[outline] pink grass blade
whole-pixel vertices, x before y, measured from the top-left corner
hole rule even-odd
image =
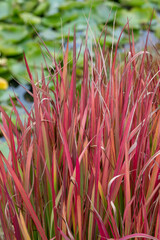
[[[87,118],[88,108],[88,104],[87,104],[84,111],[83,117],[81,119],[81,123],[79,132],[78,143],[78,153],[79,153],[82,147],[83,138],[85,129],[86,122]]]
[[[79,239],[82,240],[82,227],[83,225],[82,220],[81,205],[80,190],[80,167],[78,158],[77,157],[76,166],[76,195],[75,193],[76,201],[76,211],[78,222],[78,223]]]
[[[156,235],[159,240],[160,238],[160,205],[159,207],[156,221],[155,233],[155,237]],[[159,201],[160,203],[160,200]]]
[[[93,234],[94,230],[93,227],[94,217],[93,219],[94,215],[93,217],[93,212],[92,212],[94,208],[93,206],[94,206],[93,202],[94,204],[95,192],[95,185],[94,183],[92,190],[91,201],[91,205],[90,209],[91,209],[89,216],[89,221],[88,225],[89,223],[88,228],[88,240],[92,239],[93,238]]]
[[[56,156],[55,149],[53,149],[52,160],[52,200],[53,204],[54,218],[54,225],[56,238],[59,239],[58,227],[57,220],[57,212],[56,201],[57,185],[57,178],[56,163]]]
[[[24,219],[22,214],[21,211],[20,212],[19,216],[17,215],[19,225],[23,236],[24,240],[31,240],[31,239],[28,232]]]
[[[117,56],[117,52],[119,44],[119,42],[124,31],[124,30],[129,23],[127,19],[127,22],[123,28],[120,34],[116,45],[115,54],[113,59],[112,70],[111,71],[113,77],[114,75],[115,67]]]
[[[149,197],[148,199],[147,197],[145,204],[147,209],[148,209],[153,200],[155,195],[157,195],[160,188],[160,182],[154,189],[150,196]],[[149,206],[148,207],[148,205],[149,205]]]
[[[97,143],[96,152],[94,160],[95,168],[95,194],[94,205],[95,209],[97,209],[98,193],[98,184],[100,172],[100,162],[101,148],[101,144],[102,130],[102,126],[100,129],[100,118],[98,122],[97,132],[97,136],[96,143]]]
[[[24,58],[28,74],[30,78],[33,91],[34,106],[36,121],[36,129],[37,135],[38,137],[38,132],[41,131],[41,127],[39,126],[41,126],[40,122],[41,120],[39,112],[38,99],[36,87],[34,82],[33,77],[31,72],[26,58],[25,53],[24,54]]]
[[[72,204],[73,204],[73,200],[74,188],[75,187],[73,183],[71,182],[69,186],[68,196],[67,201],[67,219],[71,218],[70,217]],[[81,162],[87,150],[87,149],[91,143],[93,139],[92,139],[88,142],[86,139],[84,146],[84,148],[78,159],[79,159],[79,164],[81,164]],[[76,177],[76,169],[74,169],[72,177],[73,177],[74,180]]]
[[[123,110],[122,114],[121,123],[122,121],[120,132],[120,136],[122,136],[123,128],[124,128],[125,118],[126,113],[128,105],[130,92],[131,90],[132,85],[133,73],[132,74],[130,73],[128,77],[129,77],[129,82],[127,87],[127,91],[125,95]]]
[[[33,147],[33,143],[31,143],[31,144],[28,151],[27,155],[26,164],[25,179],[25,191],[28,196],[29,193],[29,189],[30,177],[31,163],[32,159]]]
[[[128,155],[128,150],[127,141],[125,144],[125,174],[124,178],[125,188],[125,205],[128,206],[130,205],[128,205],[131,199],[131,192],[130,188],[131,190],[130,181],[130,169]],[[129,234],[130,230],[131,222],[131,210],[129,207],[128,210],[125,222],[125,235]]]
[[[58,230],[62,236],[65,240],[69,240],[71,239],[67,237],[59,227],[58,226]]]
[[[96,134],[96,117],[95,108],[95,104],[94,89],[94,84],[92,80],[91,89],[90,103],[91,107],[91,119],[90,134],[90,138],[93,138]]]
[[[14,171],[8,162],[5,158],[4,156],[2,162],[2,157],[0,154],[0,161],[2,165],[3,163],[4,160],[4,162],[6,165],[12,177],[17,188],[18,189],[21,196],[28,210],[28,211],[30,214],[36,226],[39,233],[43,240],[48,240],[45,234],[44,229],[43,229],[39,220],[37,216],[29,199],[22,185],[19,180]]]
[[[61,121],[60,123],[60,129],[62,137],[63,145],[64,143],[64,148],[68,164],[69,172],[70,172],[70,176],[72,176],[73,171],[73,167],[71,158],[68,145],[66,135],[63,127]]]
[[[0,110],[1,114],[3,114],[5,121],[6,122],[9,124],[10,123],[13,133],[17,132],[17,130],[16,125],[15,127],[10,118],[2,107],[3,106],[0,106]],[[7,125],[3,125],[6,126],[6,129],[9,135],[9,127],[8,129]]]
[[[17,156],[16,147],[14,139],[14,137],[12,129],[11,120],[9,123],[9,129],[10,145],[11,157],[12,161],[12,165],[13,169],[19,178],[20,178],[18,167],[17,160]]]
[[[18,112],[13,101],[11,97],[10,96],[10,100],[12,104],[14,112],[17,118],[17,119],[20,129],[22,129],[23,132],[23,125]]]
[[[131,112],[130,113],[127,121],[125,130],[123,136],[122,142],[121,143],[118,157],[116,165],[115,173],[114,173],[116,177],[118,175],[120,170],[122,166],[122,163],[125,151],[124,148],[125,150],[125,143],[127,140],[129,136],[129,131],[130,133],[131,126],[133,119],[133,118],[137,104],[137,101],[132,108]],[[114,192],[112,187],[111,193],[111,197],[112,195],[111,199],[115,199],[116,196],[120,186],[121,181],[118,181],[120,182],[113,187],[115,187]]]
[[[7,178],[3,163],[3,161],[1,165],[0,163],[0,170],[1,172],[4,185],[5,193],[8,200],[9,208],[10,217],[14,228],[14,233],[16,238],[21,240],[21,237],[20,230],[17,217],[16,212],[16,210],[12,200],[7,189]],[[0,162],[1,160],[1,155],[0,157]],[[3,154],[2,156],[4,157]]]
[[[69,85],[68,87],[67,77],[67,71],[68,59],[69,43],[69,31],[68,33],[68,37],[66,50],[63,62],[63,73],[61,85],[61,90],[60,94],[61,98],[61,103],[65,95],[68,90]]]
[[[89,69],[88,62],[88,50],[86,47],[84,53],[83,68],[83,79],[81,89],[81,94],[80,109],[80,114],[81,120],[87,103],[88,89],[88,77],[89,73],[88,69],[89,71],[88,67]]]
[[[108,238],[109,236],[109,235],[103,222],[101,217],[98,212],[92,204],[92,202],[89,198],[89,200],[93,208],[93,212],[95,217],[98,224],[99,232],[100,232],[100,236],[103,238]]]
[[[29,117],[33,120],[32,116],[31,115],[31,111],[30,114],[24,105],[19,99],[17,96],[15,96],[17,101],[18,101],[22,108],[24,110],[28,117]]]
[[[133,234],[132,234],[125,236],[121,238],[118,239],[121,240],[126,240],[134,238],[146,238],[152,240],[158,240],[158,239],[154,237],[147,234],[139,233],[135,233]]]
[[[158,178],[159,170],[160,160],[160,156],[156,158],[155,161],[152,172],[148,186],[147,190],[146,199],[147,201],[149,198],[152,194],[156,186],[156,183]]]
[[[98,189],[102,202],[105,209],[107,209],[107,203],[105,195],[103,191],[102,185],[101,184],[99,180],[98,185]]]
[[[48,134],[48,130],[45,125],[45,122],[43,122],[41,123],[42,135],[43,143],[45,155],[45,158],[48,169],[50,171],[51,166],[50,166],[51,164],[51,162],[50,157],[51,159],[49,147],[50,143],[49,145]],[[42,117],[42,112],[41,115]]]
[[[4,238],[10,240],[14,239],[12,238],[14,237],[9,235],[11,235],[8,231],[7,227],[8,227],[6,222],[5,217],[3,213],[1,205],[2,205],[2,201],[1,199],[0,210],[0,214],[1,226],[3,230]]]
[[[70,107],[72,110],[72,105],[73,103],[73,108],[75,107],[76,99],[76,34],[75,25],[74,28],[74,33],[73,48],[73,68],[71,80],[70,93]]]
[[[33,77],[30,71],[30,70],[26,57],[24,52],[24,57],[25,63],[29,77],[31,81],[33,81]]]

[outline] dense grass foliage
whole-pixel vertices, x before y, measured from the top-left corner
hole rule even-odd
[[[24,56],[27,70],[32,84],[34,104],[33,109],[29,112],[22,106],[26,112],[26,118],[24,123],[18,113],[12,100],[13,110],[18,118],[15,126],[9,117],[0,106],[2,121],[0,128],[8,144],[9,154],[7,158],[0,152],[0,217],[5,239],[9,240],[14,239],[23,240],[72,239],[87,240],[98,239],[160,239],[160,108],[159,104],[160,100],[159,80],[160,74],[158,63],[147,50],[147,43],[144,51],[135,53],[133,35],[130,50],[125,59],[120,61],[117,51],[120,37],[114,51],[105,49],[105,37],[103,48],[96,41],[90,52],[87,46],[87,36],[84,54],[83,67],[83,77],[80,91],[76,87],[76,67],[78,56],[76,52],[76,35],[74,31],[73,50],[73,66],[68,67],[69,40],[64,55],[63,66],[50,54],[53,70],[47,65],[49,78],[45,80],[43,68],[40,80],[34,79],[28,65],[29,60]],[[49,89],[49,81],[53,81],[54,89]],[[68,70],[72,69],[71,75]]]

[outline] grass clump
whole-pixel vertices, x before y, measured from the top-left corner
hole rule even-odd
[[[86,41],[83,64],[83,74],[80,91],[76,90],[76,66],[78,58],[76,52],[76,36],[74,32],[73,51],[73,61],[71,75],[71,80],[68,76],[68,41],[64,56],[63,67],[50,55],[51,59],[54,64],[54,72],[47,64],[49,80],[45,80],[43,66],[41,80],[35,83],[26,58],[24,54],[26,66],[31,82],[33,91],[34,107],[30,112],[21,104],[26,113],[26,118],[23,123],[12,100],[13,109],[17,118],[16,125],[12,123],[11,119],[0,106],[2,121],[0,128],[8,145],[9,153],[7,157],[0,152],[0,218],[5,240],[20,239],[26,240],[33,239],[77,239],[82,240],[89,239],[160,239],[160,197],[159,193],[160,185],[160,116],[159,67],[157,73],[154,69],[146,67],[152,65],[150,55],[147,51],[147,40],[145,50],[135,54],[133,35],[128,57],[124,60],[122,65],[117,56],[117,52],[120,36],[114,52],[110,53],[105,47],[105,37],[103,48],[97,43],[93,53],[89,51]],[[54,90],[49,90],[49,81],[54,82]]]

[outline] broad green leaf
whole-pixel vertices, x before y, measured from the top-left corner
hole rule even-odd
[[[37,15],[41,15],[45,13],[48,9],[50,5],[49,6],[49,2],[45,1],[44,2],[40,2],[40,3],[36,8],[34,11],[34,14]]]
[[[72,21],[77,18],[78,18],[78,14],[76,10],[69,11],[67,11],[63,14],[58,13],[51,16],[45,17],[42,19],[42,24],[44,24],[46,26],[56,28],[61,27],[62,24],[62,26],[66,23]]]
[[[105,21],[112,22],[113,22],[115,15],[115,11],[114,11],[110,8],[106,7],[103,3],[103,5],[100,5],[96,7],[95,13],[93,13],[95,12],[91,13],[91,17],[92,17],[97,21],[95,22],[99,24],[103,23],[103,24],[107,22]]]
[[[13,78],[14,77],[19,82],[22,84],[27,84],[29,80],[29,82],[30,82],[26,69],[26,67],[24,63],[25,62],[16,62],[15,60],[11,59],[10,61],[9,59],[8,66],[9,70]],[[41,62],[40,65],[30,65],[30,69],[33,75],[35,80],[36,80],[36,73],[39,79],[41,78]],[[44,69],[45,76],[48,76],[48,72]],[[28,55],[27,58],[28,59],[29,59]],[[42,60],[41,58],[39,61]]]
[[[30,13],[24,12],[26,13],[22,13],[21,12],[20,17],[24,22],[24,23],[34,25],[42,23],[41,22],[41,18]]]
[[[4,74],[5,76],[7,72],[8,74],[8,70],[6,66],[0,66],[0,75],[4,77]]]
[[[149,23],[149,20],[150,22],[152,16],[153,10],[152,8],[140,8],[142,9],[138,8],[134,8],[131,10],[132,14],[134,14],[136,19],[138,19],[139,23],[142,24]],[[157,16],[156,15],[154,12],[153,19]]]
[[[68,10],[75,8],[83,8],[89,5],[90,1],[86,2],[80,1],[82,2],[76,1],[67,1],[69,2],[66,1],[60,5],[59,8],[59,9],[64,11],[65,9],[65,11]]]
[[[78,37],[79,38],[84,39],[86,35],[87,23],[88,20],[83,16],[81,17],[79,17],[75,20],[63,25],[62,27],[63,37],[67,38],[68,36],[68,30],[70,30],[70,37],[74,35],[74,25],[76,28],[76,33]],[[97,25],[95,19],[92,18],[92,15],[89,20],[89,32],[90,36],[91,36],[93,32],[94,36],[96,33],[96,35],[100,34],[100,30]],[[61,30],[59,30],[59,35],[61,32]],[[91,32],[92,29],[92,33]]]
[[[152,31],[154,31],[156,37],[159,38],[160,38],[160,17],[158,17],[152,21],[151,27]]]
[[[0,58],[0,66],[6,66],[7,64],[7,58]]]
[[[28,64],[33,67],[38,66],[40,68],[41,68],[41,64],[42,62],[45,67],[45,63],[43,58],[41,50],[42,51],[43,49],[43,53],[46,58],[47,63],[50,64],[51,64],[51,59],[49,58],[46,50],[42,44],[35,41],[36,42],[29,41],[24,45],[24,49],[26,56],[26,57],[28,60]],[[57,43],[55,42],[54,44],[53,40],[49,41],[45,41],[46,46],[48,47],[49,51],[53,52],[55,48],[56,46],[57,48]]]
[[[11,42],[16,43],[22,40],[29,35],[29,33],[26,27],[26,26],[17,25],[5,24],[0,24],[0,38],[5,39],[3,40]]]
[[[10,24],[14,24],[19,25],[17,24],[21,25],[24,24],[23,20],[19,17],[17,17],[17,13],[16,15],[14,15],[10,17],[9,16],[8,23]],[[19,13],[18,14],[19,16]]]
[[[127,19],[129,20],[129,24],[130,28],[136,29],[140,29],[141,24],[144,24],[149,23],[150,20],[152,15],[152,9],[148,8],[144,9],[135,8],[131,8],[133,9],[129,11],[125,9],[118,10],[116,17],[116,21],[122,26],[123,26],[127,23]]]
[[[22,8],[25,12],[32,12],[36,6],[37,4],[37,0],[26,0],[28,1],[23,1]]]
[[[125,6],[138,7],[144,6],[143,5],[148,1],[146,0],[140,0],[142,1],[136,0],[124,0],[126,1],[122,0],[118,0],[121,2],[119,3]]]
[[[53,0],[55,1],[51,0],[48,0],[50,4],[50,8],[51,7],[55,8],[60,6],[60,4],[61,6],[64,1],[65,3],[65,0]]]
[[[114,37],[112,36],[107,35],[106,40],[106,44],[107,46],[111,46],[113,42],[113,44],[116,44],[117,40],[117,38],[116,37],[112,38]],[[103,45],[104,41],[104,38],[101,38],[100,40],[100,44]]]
[[[0,137],[0,150],[5,157],[6,158],[8,158],[9,152],[9,148],[7,142],[3,140],[3,142]]]
[[[154,28],[155,32],[155,36],[159,39],[160,39],[160,22],[158,23],[157,24]]]
[[[56,28],[61,26],[61,17],[60,13],[56,13],[56,14],[42,18],[42,24],[43,24],[48,27],[52,27]]]
[[[0,20],[3,20],[7,18],[12,15],[13,11],[13,9],[10,3],[6,1],[1,1],[0,4]]]
[[[103,0],[97,0],[91,1],[93,0],[89,0],[87,1],[64,1],[64,3],[59,6],[59,9],[62,10],[70,10],[74,8],[81,9],[85,9],[85,7],[88,7],[92,9],[92,8],[97,6],[98,5],[104,2]]]
[[[44,30],[39,33],[40,37],[41,37],[46,40],[52,40],[56,39],[59,34],[58,35],[57,31],[55,31],[49,28],[48,28]]]
[[[59,12],[59,11],[58,7],[66,0],[53,0],[55,1],[51,0],[48,0],[50,4],[49,10],[46,12],[45,16],[51,16]]]
[[[108,7],[112,10],[114,11],[120,8],[120,5],[117,0],[117,2],[113,1],[115,2],[111,1],[104,1],[102,2],[103,4],[104,5]],[[98,5],[99,7],[99,4]]]
[[[155,10],[160,9],[160,1],[158,0],[152,0],[151,3],[152,4],[154,4],[156,8],[155,9]]]
[[[8,79],[3,75],[6,75],[7,71],[8,73],[7,62],[8,62],[7,58],[0,58],[0,76],[6,78],[4,79]]]
[[[3,102],[9,101],[11,96],[11,98],[12,98],[16,97],[15,96],[13,91],[8,89],[7,91],[0,90],[0,100],[1,104]]]
[[[23,48],[21,46],[8,43],[7,43],[4,41],[0,41],[0,51],[3,55],[8,56],[12,56],[19,55],[23,53]]]
[[[118,11],[116,17],[116,21],[119,25],[123,26],[127,23],[127,19],[129,20],[129,24],[130,28],[139,29],[140,27],[140,23],[138,19],[136,18],[135,14],[130,11],[129,11],[125,9],[122,9]]]
[[[11,58],[8,62],[8,66],[9,70],[13,77],[17,79],[20,83],[25,84],[26,82],[26,80],[25,80],[27,77],[26,68],[24,63],[22,62],[17,62],[16,60],[12,59]]]

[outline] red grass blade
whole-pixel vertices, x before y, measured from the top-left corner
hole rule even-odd
[[[66,136],[64,130],[64,129],[61,122],[60,123],[60,128],[62,136],[62,140],[63,142],[66,155],[68,164],[69,172],[70,172],[70,176],[72,176],[73,172],[73,167],[71,157],[69,151],[69,149]]]
[[[125,240],[135,238],[146,238],[152,240],[158,240],[158,239],[149,235],[141,233],[134,233],[136,234],[131,234],[127,236],[120,238],[118,239],[121,240]]]
[[[8,162],[3,155],[3,159],[2,162],[2,157],[0,154],[0,160],[1,164],[3,164],[3,161],[4,161],[4,162],[6,165],[15,183],[18,190],[19,190],[19,194],[20,193],[23,200],[27,208],[27,209],[31,216],[36,226],[39,233],[43,240],[47,240],[47,238],[44,231],[38,218],[36,214],[28,197],[22,185],[19,180],[14,171]]]

